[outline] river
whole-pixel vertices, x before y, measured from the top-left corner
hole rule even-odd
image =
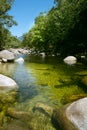
[[[61,58],[57,57],[44,57],[46,58],[39,56],[26,56],[22,55],[22,56],[25,60],[25,62],[20,64],[21,63],[4,63],[0,64],[0,73],[1,73],[10,77],[16,81],[19,87],[18,94],[18,99],[16,103],[15,104],[15,108],[20,111],[22,111],[29,112],[29,111],[33,112],[33,109],[37,103],[42,103],[56,109],[63,105],[71,102],[85,96],[87,92],[86,92],[84,88],[80,82],[81,78],[86,74],[87,74],[87,68],[84,64],[80,63],[77,62],[75,65],[69,65],[65,64]],[[45,124],[47,120],[46,118],[44,123],[43,118],[41,122],[40,123],[40,119],[39,119],[38,125],[33,129],[36,130],[55,130],[57,129],[52,126],[50,121],[48,121],[50,125]]]

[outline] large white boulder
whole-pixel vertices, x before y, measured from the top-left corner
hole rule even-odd
[[[59,129],[59,125],[62,130],[87,130],[87,97],[83,98],[73,102],[73,103],[65,105],[64,106],[59,108],[59,109],[53,111],[53,118],[55,122],[53,123],[56,123],[56,127],[57,125]]]
[[[0,57],[1,59],[5,59],[9,61],[13,61],[15,58],[14,54],[11,52],[7,50],[2,50],[4,51],[0,51]]]
[[[77,58],[73,56],[69,56],[65,58],[64,61],[66,63],[70,65],[75,64],[77,62]]]
[[[1,74],[0,75],[0,90],[11,90],[18,89],[17,83],[12,79],[8,77]]]
[[[84,99],[81,99],[77,101],[72,103],[66,110],[66,115],[69,120],[79,129],[77,130],[87,130],[87,98],[82,98]]]

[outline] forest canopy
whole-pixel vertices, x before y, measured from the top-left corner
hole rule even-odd
[[[23,45],[27,47],[33,48],[37,51],[43,51],[48,54],[53,54],[58,55],[56,54],[60,53],[64,55],[74,54],[86,52],[87,50],[87,25],[86,27],[87,21],[87,1],[83,0],[55,0],[55,6],[52,8],[46,13],[40,13],[40,15],[35,19],[35,23],[33,27],[30,29],[28,33],[27,33],[23,36],[24,38],[22,44]]]
[[[10,47],[13,46],[11,47],[17,46],[14,44],[18,44],[15,42],[19,42],[16,37],[12,36],[9,30],[10,27],[12,27],[12,25],[17,25],[16,21],[13,20],[13,16],[10,16],[8,13],[8,12],[11,8],[14,1],[12,0],[0,0],[0,50],[1,50],[6,47]]]

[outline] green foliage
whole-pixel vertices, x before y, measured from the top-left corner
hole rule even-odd
[[[32,29],[24,36],[23,45],[26,45],[34,48],[37,50],[43,51],[49,54],[55,54],[60,53],[64,55],[71,55],[79,53],[86,52],[87,50],[87,38],[86,33],[87,35],[87,29],[86,25],[87,21],[87,1],[83,0],[73,0],[75,1],[69,0],[55,0],[56,4],[50,11],[44,14],[42,13],[35,19],[35,23]]]
[[[13,16],[10,16],[8,13],[8,12],[11,8],[13,1],[14,0],[0,0],[0,50],[1,50],[5,47],[6,43],[10,41],[10,37],[11,35],[7,28],[7,27],[11,27],[14,23],[16,26],[17,23],[13,20]]]
[[[41,13],[35,20],[35,24],[28,33],[24,35],[23,43],[22,43],[24,46],[33,47],[40,50],[41,49],[43,49],[44,43],[43,45],[44,41],[43,37],[44,33],[43,34],[45,27],[44,28],[45,24],[46,17],[45,19],[45,14]]]
[[[4,49],[5,46],[8,41],[9,43],[9,38],[11,34],[9,33],[11,32],[7,31],[9,30],[4,27],[1,27],[0,30],[0,49]]]
[[[18,24],[13,20],[13,16],[8,15],[8,12],[11,8],[13,1],[14,0],[0,0],[0,26],[4,26],[3,25],[10,27],[14,24]]]
[[[11,36],[9,37],[8,38],[8,42],[6,42],[5,48],[16,48],[21,47],[21,41],[15,36]]]

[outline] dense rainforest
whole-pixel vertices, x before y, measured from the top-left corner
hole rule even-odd
[[[8,12],[11,8],[13,1],[14,0],[0,0],[0,49],[4,48],[5,47],[19,47],[19,46],[28,48],[32,48],[37,52],[45,52],[47,55],[52,54],[56,55],[60,54],[65,55],[73,55],[81,53],[87,53],[87,9],[87,1],[85,0],[56,0],[54,1],[55,3],[53,7],[47,12],[40,13],[40,15],[39,16],[35,18],[35,22],[33,27],[29,30],[29,32],[23,35],[23,40],[20,44],[20,42],[16,37],[12,36],[10,32],[8,31],[8,27],[11,27],[14,23],[16,26],[16,22],[14,21],[12,16],[9,16]]]
[[[9,30],[10,27],[12,27],[12,25],[17,25],[16,21],[13,20],[13,16],[10,16],[9,13],[8,13],[11,8],[14,1],[12,0],[0,0],[0,50],[4,49],[5,48],[11,47],[15,47],[19,46],[20,42],[17,38],[17,37],[11,35],[11,32]]]

